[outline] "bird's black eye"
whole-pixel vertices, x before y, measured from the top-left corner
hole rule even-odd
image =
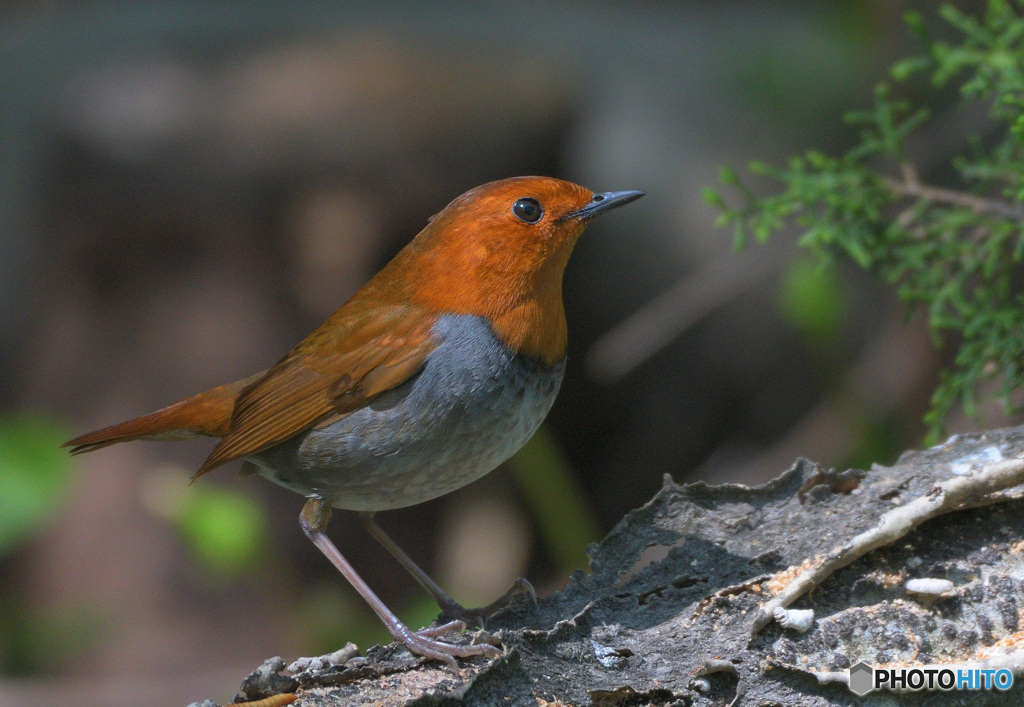
[[[540,219],[543,214],[543,210],[540,204],[536,199],[527,197],[519,199],[513,204],[512,209],[513,214],[521,220],[530,224],[535,223]]]

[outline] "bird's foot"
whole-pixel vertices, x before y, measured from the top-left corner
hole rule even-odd
[[[510,604],[515,597],[522,594],[527,594],[536,606],[538,600],[536,592],[530,582],[520,576],[505,593],[487,606],[478,608],[467,608],[450,599],[440,604],[442,610],[441,617],[455,620],[450,623],[462,622],[466,624],[485,628],[485,620]]]
[[[443,662],[455,673],[459,672],[455,658],[466,658],[480,655],[492,659],[501,656],[501,650],[495,646],[488,643],[461,645],[443,642],[436,638],[451,631],[464,632],[467,624],[459,619],[441,625],[422,629],[415,632],[407,630],[398,632],[394,637],[412,653]]]
[[[424,637],[435,638],[449,632],[454,631],[461,633],[465,632],[467,625],[465,621],[459,620],[455,620],[436,626],[427,627],[415,632],[416,634]]]

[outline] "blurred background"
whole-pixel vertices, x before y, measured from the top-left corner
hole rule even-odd
[[[657,491],[665,473],[680,481],[763,483],[803,456],[834,466],[890,463],[902,449],[921,445],[922,417],[945,355],[888,292],[851,267],[823,268],[784,238],[737,255],[700,195],[722,165],[775,160],[810,147],[838,153],[855,138],[839,121],[845,110],[867,106],[890,61],[915,51],[901,18],[910,7],[933,13],[938,4],[880,0],[739,2],[607,2],[546,3],[270,2],[89,3],[9,1],[0,12],[0,667],[0,705],[174,705],[209,697],[226,702],[246,673],[266,657],[312,655],[355,641],[363,648],[388,638],[371,613],[299,531],[300,497],[256,477],[238,480],[235,465],[188,485],[213,442],[128,444],[73,459],[57,446],[73,435],[125,419],[267,367],[332,312],[450,200],[476,184],[519,174],[557,175],[596,190],[644,189],[647,198],[594,224],[580,242],[565,278],[571,359],[563,389],[544,429],[522,453],[484,480],[442,499],[379,517],[384,528],[464,604],[490,601],[521,574],[549,594],[585,563],[584,548]],[[425,625],[438,609],[346,513],[337,513],[330,533],[358,570],[407,623]],[[955,148],[936,136],[934,154]]]

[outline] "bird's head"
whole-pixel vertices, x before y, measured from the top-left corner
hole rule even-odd
[[[641,197],[642,191],[596,192],[566,181],[545,177],[517,177],[484,184],[461,195],[431,219],[427,226],[384,271],[392,270],[385,281],[395,285],[401,280],[406,296],[437,311],[480,315],[489,319],[497,334],[514,348],[552,363],[564,354],[566,333],[561,291],[563,273],[573,247],[588,222],[600,214]]]
[[[539,277],[560,279],[570,253],[586,224],[595,217],[614,207],[639,198],[643,191],[597,193],[573,183],[548,177],[517,177],[484,184],[461,195],[434,217],[417,239],[426,248],[459,261],[459,270],[463,275],[489,278],[495,275],[515,281]]]

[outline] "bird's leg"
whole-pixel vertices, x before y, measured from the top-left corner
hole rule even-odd
[[[514,597],[520,594],[528,594],[535,604],[537,600],[536,593],[531,584],[524,578],[518,578],[503,595],[487,606],[478,608],[468,609],[456,602],[413,561],[386,533],[376,522],[372,512],[359,512],[358,516],[363,526],[421,585],[429,593],[433,596],[442,610],[442,616],[473,625],[484,627],[484,620],[509,604]]]
[[[481,655],[492,658],[499,656],[501,652],[493,646],[485,644],[461,646],[438,641],[433,638],[444,631],[466,627],[462,622],[452,622],[443,626],[418,632],[412,631],[392,613],[356,572],[324,532],[331,515],[330,503],[314,496],[307,500],[300,515],[300,523],[305,534],[335,566],[370,606],[382,621],[395,640],[403,644],[413,653],[444,662],[457,673],[458,668],[454,658]]]

